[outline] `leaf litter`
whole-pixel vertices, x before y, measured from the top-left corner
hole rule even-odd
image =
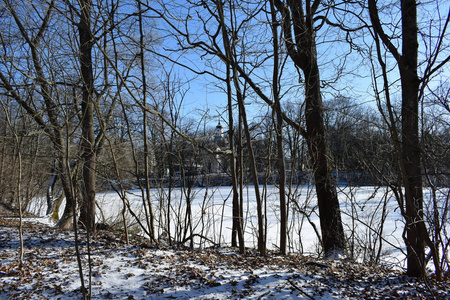
[[[146,240],[138,237],[133,238],[130,245],[126,245],[120,235],[106,231],[99,231],[90,238],[92,299],[446,299],[450,298],[450,282],[448,276],[444,282],[435,282],[432,277],[425,281],[405,276],[403,271],[386,267],[362,265],[347,259],[323,259],[292,254],[282,256],[271,250],[266,257],[260,257],[253,249],[248,249],[245,256],[238,254],[235,248],[217,248],[195,249],[150,246]],[[0,299],[81,299],[81,293],[78,267],[76,262],[75,245],[73,232],[60,230],[53,227],[24,222],[24,265],[18,267],[19,237],[16,220],[0,218]],[[89,276],[86,235],[80,231],[80,248],[83,265],[83,274],[87,284]]]

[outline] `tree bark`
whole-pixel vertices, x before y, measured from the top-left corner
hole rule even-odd
[[[343,254],[345,247],[345,240],[335,182],[332,172],[332,166],[323,118],[323,106],[320,85],[320,77],[317,59],[314,23],[313,19],[320,1],[306,1],[306,15],[302,6],[302,2],[290,1],[285,4],[278,0],[274,0],[274,3],[283,16],[283,31],[285,38],[285,45],[292,60],[296,66],[302,70],[305,82],[305,111],[306,131],[305,136],[313,169],[313,174],[318,203],[322,236],[322,245],[325,256],[329,257]]]
[[[231,62],[235,62],[234,54],[234,50],[228,36],[229,33],[225,24],[224,8],[222,2],[218,1],[217,5],[219,20],[222,27],[222,31],[223,43],[227,60],[226,67],[227,81],[226,79],[227,92],[229,131],[229,140],[231,152],[230,159],[230,164],[232,176],[233,195],[232,210],[233,217],[232,230],[232,242],[235,247],[236,243],[236,236],[239,243],[239,250],[241,254],[245,253],[244,231],[243,224],[242,206],[239,200],[239,195],[243,195],[238,191],[242,191],[242,183],[240,186],[238,179],[238,174],[237,161],[241,161],[242,157],[237,160],[236,155],[233,116],[232,89],[231,83],[233,82],[237,93],[239,109],[239,122],[246,121],[245,116],[245,110],[242,117],[241,102],[243,101],[237,78],[237,73],[234,66]],[[262,238],[261,224],[259,227],[258,246],[261,255],[265,255],[265,243]],[[249,150],[252,155],[251,143],[248,139]],[[256,190],[258,200],[259,198],[259,190]],[[241,149],[237,149],[240,156],[241,154]],[[258,213],[258,224],[260,220]],[[241,136],[241,132],[239,132],[239,136]],[[238,141],[241,145],[241,140]]]
[[[283,139],[283,120],[281,102],[279,91],[279,45],[278,26],[276,16],[276,10],[273,2],[271,0],[271,11],[270,9],[272,25],[271,23],[273,40],[274,61],[272,79],[272,89],[274,100],[274,108],[276,117],[275,126],[277,150],[277,166],[279,178],[280,216],[280,250],[281,254],[285,255],[287,251],[287,227],[288,219],[286,197],[286,173],[284,152]]]
[[[146,110],[147,109],[143,109],[143,122],[144,144],[144,167],[145,185],[144,187],[145,191],[145,195],[142,196],[146,200],[143,204],[147,220],[148,226],[148,230],[150,234],[150,239],[152,242],[156,242],[156,238],[154,222],[154,217],[153,206],[151,200],[149,177],[149,151],[148,128],[148,114]],[[141,5],[141,1],[139,0],[137,1],[138,11],[139,33],[140,37],[139,41],[140,53],[140,62],[142,81],[142,88],[143,106],[146,107],[147,105],[147,90],[146,69],[144,53],[144,39],[143,22]]]
[[[80,0],[80,21],[78,24],[80,48],[80,62],[82,85],[82,101],[81,105],[82,121],[82,141],[81,145],[82,151],[82,176],[83,180],[82,185],[82,199],[80,219],[89,232],[95,230],[95,195],[96,191],[95,182],[96,156],[94,126],[94,84],[93,71],[92,50],[94,41],[91,31],[91,19],[92,0]]]
[[[61,173],[61,184],[63,188],[64,196],[65,194],[66,204],[63,213],[57,224],[59,228],[68,230],[73,228],[73,212],[76,211],[76,192],[74,189],[76,183],[72,177],[72,172],[68,163],[62,163],[61,159],[58,163],[58,168]]]
[[[230,157],[230,169],[232,181],[233,193],[233,197],[232,212],[233,216],[232,231],[232,246],[236,246],[239,245],[239,252],[244,255],[245,251],[245,246],[243,230],[243,217],[241,213],[241,205],[239,195],[239,186],[237,162],[236,155],[235,138],[234,133],[233,110],[231,90],[231,86],[230,81],[227,81],[228,99],[228,109],[229,131],[229,144],[231,152]],[[230,78],[230,69],[231,68],[227,67],[227,77]]]
[[[420,140],[419,131],[419,92],[420,80],[418,76],[418,51],[417,4],[415,0],[401,0],[402,44],[402,54],[397,49],[391,42],[391,38],[384,33],[379,16],[375,0],[370,0],[368,4],[370,16],[374,31],[397,62],[400,74],[402,94],[401,124],[402,128],[400,154],[398,158],[401,180],[405,188],[404,205],[401,209],[406,222],[406,233],[405,242],[407,249],[407,275],[421,277],[425,276],[425,242],[430,247],[435,263],[439,260],[436,256],[436,250],[430,239],[424,222]],[[399,204],[403,206],[403,201]]]
[[[402,20],[402,57],[399,65],[400,69],[402,92],[402,157],[404,165],[404,170],[406,213],[407,218],[406,223],[407,269],[407,274],[413,276],[425,276],[425,257],[424,240],[421,233],[426,234],[422,231],[424,226],[423,211],[423,199],[421,165],[421,158],[419,128],[419,82],[417,67],[418,54],[417,23],[417,4],[415,0],[401,0]]]
[[[313,168],[313,174],[319,209],[322,238],[323,249],[327,257],[337,254],[343,254],[345,247],[345,240],[336,188],[335,180],[332,173],[331,161],[330,156],[323,119],[323,113],[322,100],[320,92],[320,82],[317,64],[309,70],[305,72],[306,88],[305,111],[308,149]]]

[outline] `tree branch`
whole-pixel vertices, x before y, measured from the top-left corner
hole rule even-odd
[[[375,32],[380,38],[383,43],[394,57],[399,64],[401,64],[401,56],[397,49],[391,42],[389,38],[385,33],[382,27],[379,17],[378,10],[376,4],[376,0],[368,0],[368,5],[371,22],[372,22],[372,26]]]

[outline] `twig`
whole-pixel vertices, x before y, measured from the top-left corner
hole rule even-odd
[[[322,268],[331,268],[331,266],[327,264],[322,263],[313,261],[309,261],[305,263],[305,265],[312,266],[314,266]]]
[[[257,298],[259,300],[260,299],[264,299],[262,298],[270,294],[271,291],[269,289],[268,291],[264,293]]]
[[[184,244],[188,241],[194,238],[194,237],[198,237],[207,241],[213,244],[215,248],[216,247],[219,247],[219,244],[216,243],[210,239],[206,237],[199,234],[193,234],[189,236],[184,239],[180,244]]]
[[[288,282],[297,290],[304,295],[310,299],[314,300],[315,298],[308,294],[304,291],[291,279],[287,279]]]

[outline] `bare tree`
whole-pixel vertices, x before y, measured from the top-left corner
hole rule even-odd
[[[276,118],[276,124],[275,129],[277,149],[277,163],[279,179],[280,203],[280,250],[282,254],[286,254],[287,242],[287,232],[288,214],[287,216],[288,209],[286,201],[286,170],[285,166],[283,128],[284,123],[282,113],[281,101],[279,83],[279,68],[280,62],[279,47],[278,22],[276,14],[277,14],[273,1],[270,1],[271,29],[272,27],[273,42],[274,62],[272,74],[272,86],[274,102],[275,106],[274,107]]]
[[[64,177],[66,173],[64,159],[64,138],[63,125],[60,123],[58,105],[64,102],[61,98],[53,97],[58,94],[56,85],[50,83],[58,82],[47,77],[44,61],[41,51],[43,39],[50,27],[50,23],[54,8],[55,1],[50,2],[46,7],[35,7],[37,12],[41,12],[40,20],[43,20],[37,25],[38,31],[34,32],[29,28],[30,24],[24,22],[24,17],[18,14],[16,7],[9,2],[11,1],[4,1],[14,23],[15,34],[22,39],[27,46],[31,57],[30,65],[33,66],[33,73],[38,90],[28,88],[27,77],[21,78],[14,75],[16,71],[23,74],[20,70],[21,64],[11,64],[11,62],[24,60],[21,56],[16,57],[6,46],[3,49],[5,56],[10,58],[4,61],[4,66],[0,73],[0,78],[4,88],[10,97],[16,101],[32,118],[40,128],[42,128],[52,142],[57,160],[57,168],[62,175],[61,180],[66,198],[66,203],[65,216],[61,219],[59,223],[61,227],[67,227],[71,226],[70,217],[72,210],[71,206],[74,205],[74,195],[71,195],[68,182],[72,179]],[[26,97],[27,93],[35,98],[42,97],[43,101],[43,107],[41,108],[36,104],[30,104]],[[3,44],[13,46],[12,40],[4,40],[12,38],[5,32],[2,36]],[[16,84],[17,80],[22,80],[22,84]],[[41,115],[41,110],[45,113],[45,117]],[[53,62],[48,65],[54,66]]]
[[[150,155],[149,150],[148,127],[148,113],[144,108],[143,113],[144,155],[144,183],[145,195],[142,196],[147,200],[144,206],[145,211],[151,240],[156,241],[156,238],[154,226],[154,215],[150,192],[149,173],[149,159]],[[139,45],[140,53],[139,51],[141,73],[142,81],[142,91],[143,99],[142,99],[144,107],[147,106],[147,85],[146,68],[144,52],[144,43],[143,18],[142,14],[141,1],[137,0],[138,17],[139,27]]]
[[[345,247],[345,240],[335,182],[332,173],[332,168],[323,117],[323,110],[320,75],[319,71],[315,38],[317,31],[315,23],[317,11],[320,5],[320,1],[306,1],[305,3],[288,1],[286,3],[276,0],[274,4],[282,15],[282,25],[286,49],[293,62],[303,73],[305,84],[305,119],[306,129],[305,136],[312,165],[318,201],[322,236],[323,249],[326,256],[332,256],[336,253],[343,254]]]
[[[377,44],[378,58],[384,73],[386,71],[381,52],[387,49],[396,62],[400,76],[402,101],[401,108],[401,135],[397,134],[395,123],[391,121],[391,129],[393,136],[393,141],[396,146],[401,179],[405,192],[398,201],[406,222],[406,234],[405,241],[407,248],[407,273],[412,276],[425,276],[425,244],[430,248],[436,268],[437,277],[441,278],[436,246],[431,242],[424,220],[423,187],[419,125],[420,121],[419,104],[421,100],[421,85],[426,85],[433,74],[450,60],[450,55],[437,63],[445,31],[448,26],[450,13],[444,23],[442,31],[438,32],[438,42],[430,59],[423,78],[419,78],[418,69],[419,44],[418,37],[418,22],[417,11],[418,3],[414,0],[406,0],[401,2],[400,10],[401,16],[401,50],[393,44],[394,38],[385,33],[380,17],[376,1],[368,0],[368,7],[373,30],[378,43],[384,45],[384,50]],[[383,73],[385,94],[388,90],[387,75]],[[388,109],[392,110],[393,106],[389,105]]]
[[[83,202],[81,206],[81,211],[80,220],[89,231],[95,231],[95,208],[96,178],[95,174],[96,168],[96,154],[94,127],[94,80],[92,54],[92,49],[94,45],[94,38],[91,30],[91,20],[92,0],[79,0],[79,8],[80,6],[79,14],[80,18],[77,24],[79,36],[80,69],[82,85],[81,120],[82,124],[82,138],[81,149],[82,166],[83,186],[82,190],[83,196]]]
[[[11,120],[7,107],[3,101],[1,101],[2,107],[5,113],[7,123],[12,133],[14,139],[15,157],[13,158],[14,164],[17,168],[17,176],[15,186],[14,196],[16,204],[18,208],[19,214],[19,260],[19,268],[22,268],[24,265],[24,252],[25,254],[23,235],[23,208],[22,183],[23,170],[22,149],[22,137],[20,137],[16,129],[15,121]]]
[[[233,114],[233,107],[231,81],[231,67],[227,64],[227,76],[230,80],[227,80],[228,113],[229,135],[229,145],[231,150],[230,159],[230,165],[233,190],[233,223],[232,242],[232,246],[236,246],[236,235],[239,242],[239,250],[241,254],[245,254],[245,246],[243,228],[243,213],[242,211],[243,201],[239,201],[242,199],[242,191],[243,183],[241,179],[243,170],[242,165],[237,163],[242,161],[242,146],[241,129],[240,125],[238,131],[239,132],[238,145],[240,147],[236,147],[236,141]],[[239,124],[241,124],[241,119],[239,119]]]

